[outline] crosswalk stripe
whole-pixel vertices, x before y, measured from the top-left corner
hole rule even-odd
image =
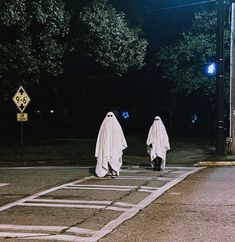
[[[9,183],[0,183],[0,187],[9,185]]]
[[[29,202],[35,202],[52,203],[72,203],[77,204],[75,203],[82,204],[99,204],[108,205],[112,203],[112,201],[97,201],[93,200],[95,201],[87,200],[73,200],[57,199],[30,199],[26,201]]]
[[[71,189],[77,190],[75,189],[80,190],[99,190],[114,191],[129,191],[133,189],[129,188],[115,188],[109,187],[111,188],[102,187],[104,188],[98,187],[65,187],[62,189],[69,189],[73,190]]]

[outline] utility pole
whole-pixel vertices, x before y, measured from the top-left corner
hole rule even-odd
[[[224,127],[224,30],[225,0],[217,0],[217,47],[216,51],[217,59],[217,65],[218,69],[216,77],[216,108],[217,112],[216,127],[216,154],[219,155],[224,155],[225,153],[225,148]]]
[[[231,33],[230,52],[230,128],[231,148],[231,153],[234,154],[235,154],[235,109],[235,2],[234,0],[231,5]]]

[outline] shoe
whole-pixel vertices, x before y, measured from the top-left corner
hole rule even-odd
[[[161,171],[162,170],[161,167],[161,160],[162,159],[158,158],[157,163],[157,171]]]
[[[153,171],[156,171],[157,169],[157,162],[158,161],[154,160],[153,165]]]
[[[114,178],[118,176],[119,176],[119,172],[118,171],[114,171],[113,169],[112,174],[112,176],[110,177]]]

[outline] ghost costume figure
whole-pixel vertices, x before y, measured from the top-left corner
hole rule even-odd
[[[156,116],[152,125],[150,128],[146,144],[147,144],[147,152],[149,153],[151,161],[151,164],[154,170],[163,170],[165,169],[166,159],[166,154],[167,150],[170,150],[170,146],[168,136],[164,125],[160,117]]]
[[[115,116],[113,112],[108,112],[106,116],[101,125],[98,135],[95,152],[95,156],[97,159],[96,170],[95,170],[98,177],[104,177],[109,171],[113,175],[118,176],[120,169],[122,165],[122,159],[123,151],[127,146],[127,144],[121,127],[118,121]]]

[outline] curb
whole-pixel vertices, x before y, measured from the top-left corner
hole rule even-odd
[[[235,166],[235,161],[202,161],[200,162],[195,165],[196,166]]]

